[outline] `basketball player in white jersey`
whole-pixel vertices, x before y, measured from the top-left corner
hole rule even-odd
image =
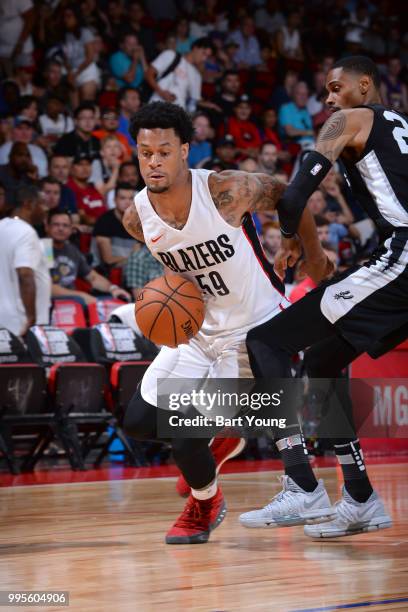
[[[266,259],[260,246],[251,217],[252,212],[274,209],[286,185],[267,175],[228,171],[218,174],[203,170],[189,170],[187,164],[189,146],[193,133],[191,119],[180,107],[166,102],[156,102],[143,107],[132,119],[131,132],[137,143],[140,170],[147,187],[135,197],[135,205],[126,211],[123,223],[128,232],[138,240],[144,241],[155,258],[162,263],[167,271],[180,274],[193,281],[206,295],[206,316],[200,332],[191,341],[176,348],[163,347],[147,371],[126,412],[124,426],[128,434],[139,439],[157,438],[157,378],[233,378],[251,375],[245,344],[247,331],[279,313],[289,305],[284,295],[284,285]],[[185,509],[165,537],[168,544],[202,543],[207,541],[210,533],[224,518],[226,510],[223,496],[216,479],[216,466],[207,439],[172,440],[174,458],[191,490]],[[331,265],[321,247],[311,214],[306,209],[298,229],[311,275],[318,281],[331,272]],[[308,514],[312,519],[329,520],[334,514],[322,482],[313,493],[304,493],[308,498]],[[290,462],[285,468],[287,476],[295,482],[299,466]],[[280,436],[300,435],[297,424],[293,424],[293,429]],[[304,452],[301,458],[302,472],[310,468]]]

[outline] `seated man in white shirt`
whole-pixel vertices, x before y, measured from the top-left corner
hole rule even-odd
[[[42,224],[46,211],[39,196],[37,188],[31,185],[25,185],[18,188],[16,195],[16,205],[13,218],[6,218],[0,221],[0,326],[4,327],[16,335],[24,336],[28,329],[35,324],[47,324],[49,321],[51,282],[47,264],[40,240],[32,225]]]

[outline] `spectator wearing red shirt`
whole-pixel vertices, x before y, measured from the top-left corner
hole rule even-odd
[[[248,96],[242,95],[234,108],[234,116],[229,119],[227,125],[227,132],[233,136],[237,149],[242,153],[252,156],[257,156],[262,142],[256,125],[249,119],[252,111]]]
[[[82,155],[74,158],[71,170],[71,175],[66,185],[75,193],[78,212],[82,223],[89,226],[93,226],[98,218],[107,211],[103,196],[96,189],[93,184],[88,182],[91,174],[91,159],[86,156]]]

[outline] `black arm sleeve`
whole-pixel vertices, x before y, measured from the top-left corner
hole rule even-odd
[[[281,231],[284,237],[289,238],[293,236],[296,232],[303,212],[309,198],[316,189],[332,167],[332,163],[324,156],[316,151],[311,151],[307,156],[302,163],[296,175],[287,188],[277,207],[281,226]]]

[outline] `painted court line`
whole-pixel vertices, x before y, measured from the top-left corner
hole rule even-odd
[[[345,610],[352,609],[375,606],[376,605],[386,605],[405,602],[408,602],[408,597],[402,597],[404,598],[388,599],[382,600],[361,602],[327,606],[326,607],[312,608],[292,610],[292,612],[329,612],[339,610]]]

